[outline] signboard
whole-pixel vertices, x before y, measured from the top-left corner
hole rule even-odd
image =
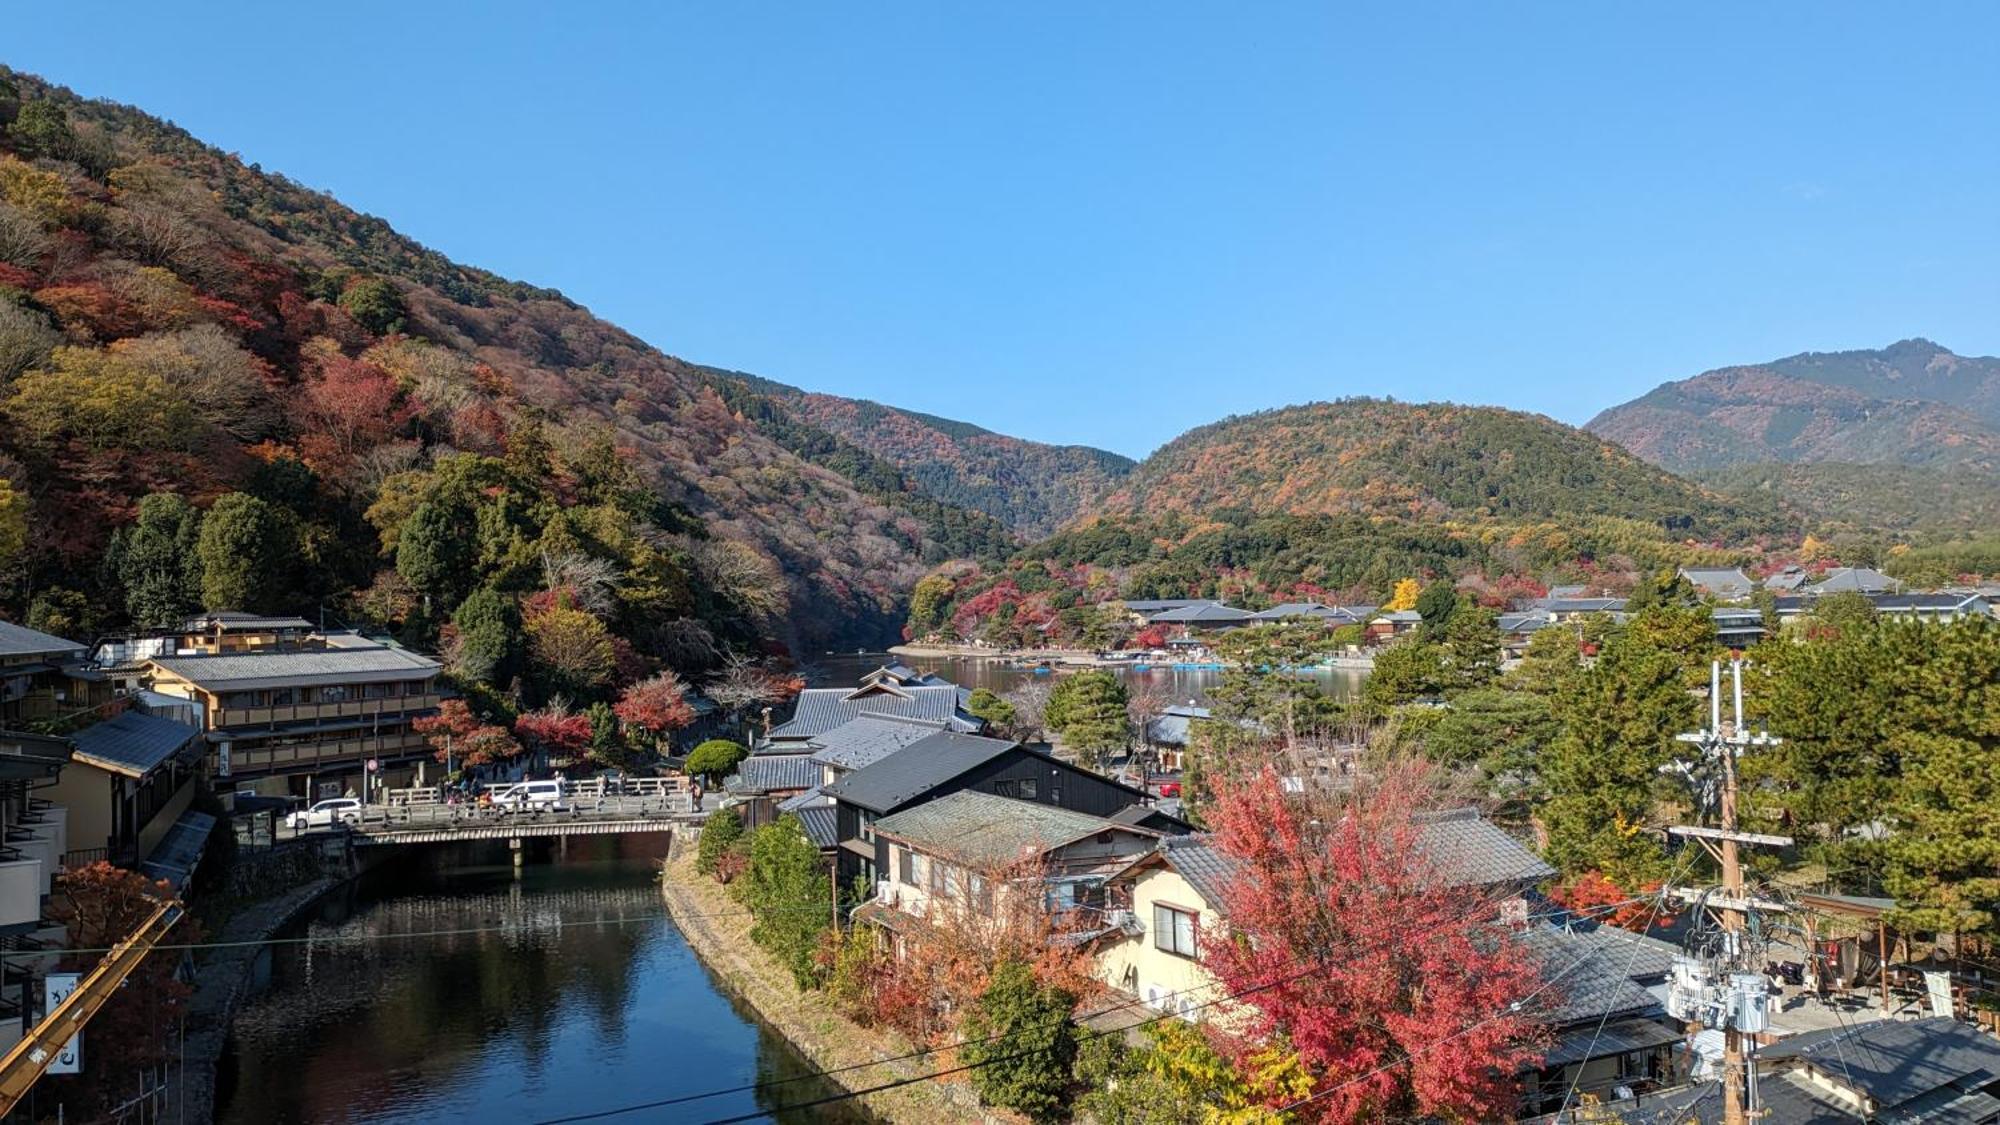
[[[216,743],[217,776],[222,777],[229,777],[231,773],[231,744],[225,741]]]
[[[45,977],[44,1015],[53,1012],[77,987],[81,974],[73,972],[52,973]],[[46,1070],[46,1074],[79,1074],[82,1069],[81,1043],[83,1035],[81,1030],[58,1050],[54,1060]]]
[[[1949,1018],[1955,1014],[1949,972],[1926,970],[1922,974],[1925,981],[1927,996],[1929,1000],[1933,1016]]]

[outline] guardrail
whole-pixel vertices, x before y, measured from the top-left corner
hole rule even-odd
[[[286,827],[284,837],[351,835],[384,838],[411,833],[471,832],[516,827],[533,827],[546,832],[564,825],[585,826],[625,823],[662,822],[697,815],[690,794],[668,793],[660,796],[616,795],[602,797],[571,794],[554,807],[423,801],[401,804],[364,806],[354,822],[302,829]]]

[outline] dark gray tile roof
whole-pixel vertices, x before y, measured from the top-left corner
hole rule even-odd
[[[1122,602],[1123,607],[1130,612],[1144,615],[1191,606],[1218,604],[1214,599],[1129,599]]]
[[[1453,886],[1488,887],[1537,882],[1554,875],[1556,871],[1532,852],[1469,808],[1432,814],[1423,826],[1422,848],[1438,862]],[[1161,856],[1214,907],[1221,908],[1223,892],[1236,861],[1212,846],[1204,833],[1166,838],[1161,844]]]
[[[805,835],[821,850],[834,848],[838,843],[837,812],[832,805],[819,805],[785,811],[798,818]]]
[[[314,627],[312,622],[297,616],[269,616],[237,611],[218,611],[190,618],[183,622],[182,629],[189,632],[205,632],[220,627],[226,631],[241,631],[275,629],[310,629]]]
[[[873,812],[888,812],[986,762],[1018,748],[1017,742],[946,731],[932,734],[868,766],[848,774],[821,788],[825,794]]]
[[[793,812],[812,807],[832,807],[833,801],[821,792],[820,787],[816,786],[786,799],[776,806],[779,812]]]
[[[897,837],[918,849],[979,869],[994,869],[1040,855],[1059,846],[1096,833],[1120,829],[1127,831],[1142,831],[1090,815],[1048,805],[964,790],[904,810],[875,822],[876,831]],[[1150,843],[1134,842],[1132,855],[1148,849]]]
[[[853,770],[866,767],[908,745],[945,729],[947,723],[864,712],[858,717],[811,739],[808,744],[816,761],[843,770]]]
[[[1683,568],[1679,573],[1701,592],[1724,598],[1746,597],[1753,591],[1754,583],[1741,568]]]
[[[1657,1021],[1640,1018],[1607,1021],[1601,1025],[1595,1020],[1585,1021],[1559,1034],[1541,1062],[1544,1067],[1557,1067],[1597,1058],[1603,1058],[1682,1041],[1682,1034]]]
[[[1207,708],[1181,706],[1169,707],[1148,722],[1146,732],[1148,741],[1155,744],[1170,746],[1184,746],[1188,743],[1192,721],[1198,719],[1206,719],[1212,716]]]
[[[75,760],[133,777],[143,777],[190,743],[200,732],[192,726],[165,718],[129,710],[117,716],[83,729],[70,736],[75,748]]]
[[[1807,592],[1815,595],[1848,591],[1857,591],[1866,593],[1899,591],[1902,584],[1877,570],[1864,567],[1835,567],[1830,569],[1817,581],[1807,586]]]
[[[1427,855],[1437,863],[1455,886],[1491,886],[1514,882],[1533,883],[1554,876],[1557,872],[1540,857],[1470,807],[1429,814],[1423,820],[1422,845]]]
[[[772,739],[811,739],[869,712],[948,723],[952,728],[969,732],[981,728],[978,719],[960,713],[960,688],[947,684],[934,685],[886,686],[876,689],[821,688],[804,690],[798,697],[792,718],[771,732]]]
[[[1546,598],[1534,600],[1530,606],[1552,613],[1623,612],[1628,602],[1623,598],[1598,597],[1594,598]]]
[[[1206,603],[1170,609],[1152,615],[1147,619],[1153,623],[1219,623],[1249,621],[1253,616],[1248,611],[1216,603]]]
[[[80,657],[88,650],[86,645],[5,621],[0,619],[0,656],[13,657],[25,656]]]
[[[725,780],[725,790],[734,793],[767,793],[775,791],[811,789],[819,784],[823,770],[811,755],[765,755],[746,758],[740,765],[738,771]]]
[[[1499,615],[1497,619],[1497,628],[1504,634],[1528,633],[1552,624],[1546,612],[1534,610],[1529,611],[1512,612]]]
[[[1534,1015],[1556,1030],[1580,1022],[1635,1017],[1652,1013],[1660,1009],[1660,1000],[1635,980],[1629,969],[1633,962],[1633,945],[1609,943],[1592,935],[1545,926],[1536,926],[1508,938],[1520,943],[1525,952],[1539,961],[1544,980],[1553,982],[1534,1002]]]
[[[1211,908],[1221,910],[1225,889],[1233,875],[1236,864],[1235,860],[1211,845],[1204,833],[1167,837],[1160,843],[1161,856],[1173,870],[1189,883]]]
[[[227,691],[316,683],[341,683],[419,680],[436,675],[440,667],[435,661],[403,649],[381,646],[316,650],[192,656],[157,657],[151,662],[162,670],[207,689]]]
[[[1808,1063],[1835,1081],[1863,1092],[1875,1100],[1884,1114],[1944,1087],[1974,1079],[1969,1085],[1978,1088],[2000,1082],[2000,1041],[1969,1025],[1942,1017],[1908,1021],[1875,1021],[1796,1035],[1758,1051],[1763,1060],[1797,1059]]]

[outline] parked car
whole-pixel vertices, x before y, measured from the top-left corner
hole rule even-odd
[[[552,780],[520,782],[495,791],[492,796],[493,804],[499,808],[516,811],[536,810],[547,811],[566,811],[569,807],[565,799],[566,795],[564,783]]]
[[[339,825],[351,825],[360,822],[363,804],[356,798],[334,798],[319,801],[307,808],[293,812],[287,818],[287,825],[295,831],[305,831],[316,828],[329,828]]]
[[[1163,798],[1181,797],[1182,785],[1180,781],[1162,781],[1157,787],[1159,796]]]

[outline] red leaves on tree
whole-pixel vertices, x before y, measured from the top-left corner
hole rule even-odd
[[[410,416],[393,379],[383,370],[328,349],[315,356],[316,375],[304,385],[301,405],[310,423],[308,459],[343,467],[346,460],[391,438]]]
[[[663,671],[628,687],[613,708],[621,722],[656,736],[666,732],[686,727],[694,721],[695,714],[686,697],[686,687],[672,671]]]
[[[1348,798],[1283,793],[1276,772],[1268,768],[1219,794],[1209,813],[1216,845],[1238,864],[1222,905],[1232,939],[1210,934],[1197,942],[1201,958],[1230,994],[1242,994],[1247,1017],[1227,1044],[1239,1062],[1279,1036],[1301,1056],[1323,1096],[1300,1111],[1314,1121],[1341,1121],[1427,1115],[1476,1120],[1503,1119],[1515,1106],[1511,1074],[1537,1057],[1535,1025],[1508,1007],[1542,987],[1535,963],[1497,923],[1498,908],[1447,884],[1423,858],[1417,813],[1436,806],[1438,795],[1426,776],[1414,767],[1399,767]]]
[[[576,751],[588,744],[591,736],[591,724],[587,715],[570,711],[565,704],[557,703],[543,709],[520,714],[514,725],[515,733],[547,748],[570,752]]]
[[[1550,898],[1559,905],[1573,912],[1584,914],[1604,923],[1643,933],[1653,924],[1670,925],[1674,916],[1662,912],[1657,901],[1643,897],[1657,893],[1661,884],[1655,882],[1635,891],[1627,891],[1601,872],[1590,871],[1550,891]]]
[[[88,1025],[84,1073],[73,1077],[50,1076],[44,1094],[61,1099],[72,1116],[93,1118],[111,1103],[127,1096],[134,1071],[168,1061],[172,1034],[182,1018],[191,989],[175,978],[179,957],[159,952],[146,958]],[[66,926],[69,944],[75,949],[100,951],[129,939],[162,901],[175,897],[169,885],[101,861],[58,875],[50,895],[49,916]],[[172,942],[200,941],[200,925],[190,917],[179,921],[166,939]],[[103,957],[101,951],[66,955],[63,968],[88,973]]]
[[[441,704],[438,715],[413,720],[411,727],[426,736],[439,763],[449,761],[466,766],[478,766],[515,757],[521,753],[522,746],[505,727],[483,722],[462,699],[448,699]]]

